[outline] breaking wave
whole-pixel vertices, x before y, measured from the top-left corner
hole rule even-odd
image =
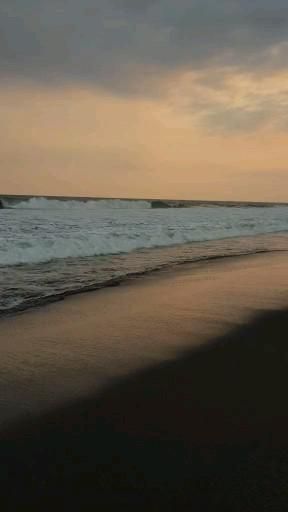
[[[275,250],[287,250],[288,207],[260,208],[247,207],[235,208],[212,206],[188,208],[150,207],[150,203],[145,201],[102,200],[88,201],[36,198],[30,198],[21,202],[14,200],[14,208],[0,210],[0,313],[22,310],[60,297],[109,285],[129,276],[140,275],[145,272],[188,261],[200,261],[213,258]],[[268,237],[262,235],[270,233]]]
[[[123,207],[123,201],[116,201],[114,207],[108,209],[99,207],[96,212],[92,206],[78,209],[71,207],[72,201],[66,201],[66,211],[51,207],[52,201],[43,199],[50,206],[46,209],[36,210],[32,198],[29,202],[30,207],[25,210],[3,210],[6,222],[0,228],[0,265],[13,265],[42,263],[59,259],[114,255],[132,252],[136,250],[157,248],[187,244],[188,243],[287,231],[288,223],[288,208],[260,209],[254,210],[250,208],[244,209],[215,208],[171,209],[158,211],[144,208],[131,210],[132,200],[128,209]],[[121,216],[116,209],[118,204],[122,204]],[[58,204],[62,201],[54,201]]]
[[[67,210],[74,209],[138,209],[147,209],[152,207],[150,201],[138,200],[105,199],[93,200],[82,200],[50,199],[43,197],[38,198],[34,197],[18,202],[12,202],[8,200],[2,200],[4,207],[16,209],[45,209],[59,210],[63,209]]]

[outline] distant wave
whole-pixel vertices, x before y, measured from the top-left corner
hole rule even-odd
[[[13,209],[37,209],[46,210],[93,209],[156,209],[179,208],[204,207],[244,208],[251,207],[255,208],[272,207],[288,207],[288,203],[272,203],[248,202],[226,201],[177,200],[163,199],[124,199],[118,198],[114,199],[106,198],[101,199],[95,198],[68,197],[10,196],[0,196],[0,208]]]
[[[2,200],[4,207],[6,207],[17,209],[50,209],[54,210],[63,209],[104,209],[108,208],[119,209],[146,209],[151,208],[151,203],[143,200],[132,200],[110,199],[88,200],[66,200],[50,199],[43,197],[38,198],[34,197],[18,202],[12,202],[8,200]]]

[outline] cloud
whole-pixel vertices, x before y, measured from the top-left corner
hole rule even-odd
[[[84,81],[121,92],[149,92],[149,87],[153,88],[153,75],[158,74],[172,73],[180,69],[200,70],[211,66],[232,66],[244,70],[287,67],[288,17],[288,6],[286,0],[200,0],[125,0],[52,0],[2,0],[0,10],[0,66],[2,79],[26,79],[47,82],[71,82]]]
[[[236,68],[228,70],[224,68],[211,69],[195,72],[185,72],[166,83],[166,90],[163,84],[162,92],[167,104],[174,114],[179,113],[188,119],[192,119],[195,126],[209,132],[225,132],[231,135],[236,135],[241,132],[251,133],[260,130],[280,131],[287,132],[288,124],[287,112],[288,108],[288,72],[284,70],[265,75],[252,72],[242,72]]]
[[[121,96],[138,96],[166,100],[171,109],[184,111],[203,129],[233,132],[250,132],[265,126],[287,131],[288,123],[285,114],[287,110],[288,73],[288,5],[286,0],[201,0],[108,0],[25,0],[2,0],[0,7],[0,84],[21,84],[26,81],[51,87],[78,86],[105,90]],[[270,77],[275,78],[275,84],[269,83]]]
[[[287,131],[288,123],[287,119],[288,99],[288,77],[287,73],[277,73],[267,77],[252,75],[235,75],[231,78],[227,77],[227,81],[222,83],[221,94],[215,95],[212,90],[210,102],[202,110],[198,108],[198,113],[201,117],[201,122],[211,130],[220,130],[228,132],[251,132],[261,129],[269,129],[273,131]]]

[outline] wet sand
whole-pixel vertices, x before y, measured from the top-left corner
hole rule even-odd
[[[197,266],[190,266],[96,294],[88,294],[1,322],[1,362],[9,350],[25,350],[43,346],[43,340],[71,341],[70,349],[80,355],[76,337],[81,336],[87,354],[102,362],[94,366],[95,386],[92,390],[90,380],[93,364],[88,369],[88,382],[86,396],[84,392],[85,375],[75,379],[82,387],[81,397],[44,414],[3,429],[1,435],[1,493],[10,508],[29,506],[37,510],[62,503],[68,508],[93,506],[105,510],[198,510],[219,508],[223,511],[288,510],[288,313],[285,308],[288,304],[287,253],[239,258]],[[55,372],[56,382],[64,368],[65,353],[59,347],[59,374]],[[47,406],[53,387],[50,383],[42,397]],[[69,401],[73,396],[73,385],[68,389]],[[92,339],[99,349],[91,352]],[[37,377],[31,372],[32,389]],[[102,368],[102,378],[97,377],[97,368]],[[117,361],[121,369],[117,372]]]

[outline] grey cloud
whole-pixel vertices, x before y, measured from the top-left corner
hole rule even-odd
[[[261,127],[270,126],[274,130],[287,131],[288,127],[288,119],[287,115],[288,101],[288,92],[273,96],[269,93],[265,95],[257,97],[256,93],[254,97],[247,99],[247,104],[242,106],[234,106],[232,102],[227,101],[223,103],[207,99],[201,97],[193,101],[190,107],[191,114],[197,117],[199,125],[212,132],[219,131],[217,132],[239,133],[243,132],[247,133],[251,133]],[[224,90],[226,84],[222,84]]]
[[[223,66],[235,66],[244,69],[287,66],[286,50],[273,57],[269,52],[272,47],[288,42],[288,6],[286,0],[177,0],[84,0],[24,0],[1,0],[0,13],[0,77],[5,78],[25,78],[42,81],[88,81],[108,88],[125,91],[142,90],[145,73],[172,71],[183,66],[189,69],[203,68],[213,62]]]
[[[116,7],[125,9],[128,11],[137,12],[135,13],[139,12],[141,13],[146,11],[152,6],[157,3],[157,0],[112,0],[112,2],[115,6]]]
[[[249,111],[240,108],[220,109],[213,110],[213,109],[204,116],[204,123],[211,130],[229,131],[229,133],[234,132],[250,132],[267,123],[271,118],[271,112],[269,107],[267,108],[257,109]]]

